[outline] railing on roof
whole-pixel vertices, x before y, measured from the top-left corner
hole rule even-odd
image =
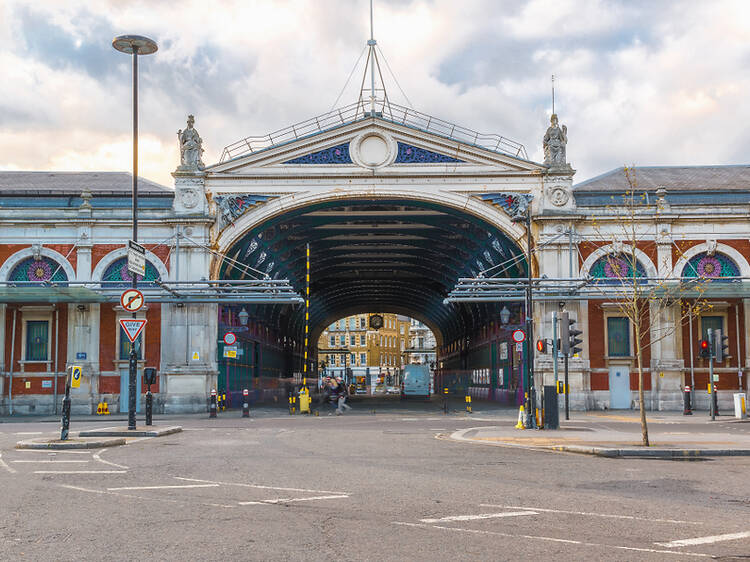
[[[528,159],[525,147],[521,144],[502,136],[494,134],[483,134],[400,105],[380,100],[375,102],[377,107],[374,117],[441,136],[445,138],[520,158]],[[263,150],[373,116],[370,110],[370,103],[360,101],[340,108],[263,136],[250,136],[226,146],[223,150],[220,162]]]

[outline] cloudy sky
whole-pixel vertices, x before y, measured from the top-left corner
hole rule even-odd
[[[526,145],[530,159],[542,160],[541,141],[551,113],[550,75],[557,76],[556,110],[569,132],[568,156],[580,181],[621,165],[747,164],[750,157],[750,2],[707,0],[600,0],[375,0],[375,36],[397,80],[416,109],[482,132],[501,134]],[[168,185],[179,159],[175,132],[185,126],[186,114],[193,113],[204,143],[206,164],[217,162],[224,146],[245,136],[265,134],[330,110],[369,36],[369,0],[115,1],[1,0],[0,13],[0,170],[131,170],[131,60],[111,47],[113,36],[128,33],[151,36],[160,45],[157,54],[140,59],[141,175]],[[359,70],[338,105],[357,101]],[[407,105],[392,77],[385,80],[392,100]]]

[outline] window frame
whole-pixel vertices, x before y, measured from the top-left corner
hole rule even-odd
[[[626,316],[620,316],[613,314],[611,315],[607,315],[605,319],[605,339],[607,350],[607,357],[609,358],[618,359],[633,357],[632,340],[632,326],[628,317]],[[612,354],[610,346],[610,320],[624,321],[627,331],[627,352],[624,354]]]

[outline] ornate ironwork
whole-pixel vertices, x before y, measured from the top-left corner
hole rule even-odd
[[[533,198],[532,194],[505,192],[484,194],[478,196],[483,200],[487,201],[502,208],[509,217],[516,218],[525,215]]]
[[[231,196],[216,196],[214,199],[218,207],[219,215],[219,227],[220,229],[227,225],[232,223],[238,218],[250,209],[271,199],[269,196],[255,194],[253,195]]]
[[[725,255],[720,253],[709,254],[705,252],[692,257],[684,267],[681,276],[684,278],[694,278],[717,279],[732,277],[739,277],[740,273],[737,265],[732,259]]]
[[[645,269],[641,263],[636,259],[634,264],[631,256],[624,254],[610,254],[601,257],[596,261],[590,269],[589,274],[600,283],[622,282],[626,282],[634,277],[633,265],[635,265],[635,277],[640,278],[646,277]]]
[[[332,147],[305,155],[283,162],[283,164],[351,164],[352,162],[349,152],[349,144],[345,143]]]
[[[460,163],[464,162],[463,160],[414,146],[399,142],[398,145],[398,152],[394,163]]]
[[[120,283],[107,283],[105,288],[112,288],[127,287],[131,285],[133,279],[132,275],[128,270],[126,256],[116,260],[107,267],[102,277],[102,281],[109,282],[122,282]],[[160,279],[159,272],[151,262],[147,260],[145,270],[145,276],[137,276],[138,282],[154,282]]]
[[[44,282],[61,283],[68,280],[66,273],[60,265],[55,261],[46,257],[34,258],[36,257],[29,257],[15,266],[9,277],[9,281],[27,281],[43,283]]]

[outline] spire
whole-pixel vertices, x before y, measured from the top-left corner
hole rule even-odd
[[[367,43],[367,48],[368,52],[361,83],[360,92],[358,103],[362,105],[363,112],[366,105],[369,105],[369,116],[375,116],[377,112],[376,107],[379,106],[381,113],[389,103],[378,55],[377,42],[374,37],[374,23],[373,0],[370,0],[370,37]],[[368,71],[369,73],[369,89],[366,88]],[[376,88],[376,76],[380,86]]]

